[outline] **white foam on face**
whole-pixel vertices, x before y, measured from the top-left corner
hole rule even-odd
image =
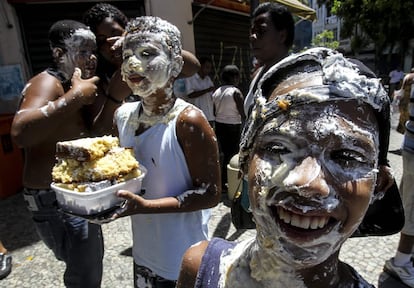
[[[378,145],[378,133],[365,122],[359,125],[343,117],[334,104],[325,106],[318,114],[318,110],[308,105],[306,110],[309,114],[304,114],[294,110],[290,111],[292,117],[284,118],[286,122],[282,122],[277,118],[273,119],[264,125],[263,129],[257,134],[258,145],[264,145],[259,142],[270,136],[269,142],[274,143],[272,149],[282,149],[286,148],[293,153],[283,152],[278,157],[272,156],[262,156],[256,159],[255,178],[257,182],[250,193],[256,195],[256,206],[251,206],[255,217],[257,233],[257,249],[252,249],[250,262],[251,276],[258,281],[265,283],[282,283],[280,286],[266,286],[269,287],[305,287],[296,271],[311,267],[323,262],[340,248],[342,244],[357,227],[362,219],[356,223],[349,223],[351,227],[344,231],[341,223],[337,223],[329,233],[305,243],[294,241],[285,234],[277,224],[269,210],[269,206],[277,201],[281,204],[291,203],[305,214],[315,208],[302,203],[297,203],[293,197],[284,198],[276,200],[278,195],[289,190],[297,183],[302,183],[296,188],[298,194],[313,201],[313,205],[318,204],[320,208],[329,212],[334,210],[340,203],[341,195],[325,182],[321,180],[328,194],[321,198],[313,194],[308,194],[304,188],[308,187],[319,175],[323,166],[334,177],[339,174],[340,179],[355,180],[356,186],[359,180],[375,182],[376,153]],[[371,165],[357,165],[354,169],[347,168],[345,173],[339,164],[335,164],[321,156],[317,160],[308,158],[303,155],[324,155],[325,147],[318,147],[307,142],[302,129],[309,131],[310,143],[316,143],[334,136],[341,141],[342,148],[352,151],[359,149],[353,143],[353,134],[349,135],[349,130],[364,138],[374,150],[371,155],[365,155]],[[332,267],[325,267],[327,275]],[[288,285],[284,286],[283,283],[295,283],[294,286]],[[304,179],[308,182],[298,182],[298,179]],[[297,143],[308,143],[302,147]],[[304,169],[310,173],[301,173]],[[302,163],[297,161],[303,157]]]
[[[299,53],[288,56],[268,70],[262,78],[258,86],[261,88],[261,85],[274,74],[276,70],[284,67],[293,65],[298,62],[306,60],[317,60],[322,66],[323,85],[329,85],[332,87],[337,87],[346,97],[354,99],[360,99],[367,103],[375,109],[379,110],[382,107],[378,104],[379,98],[386,96],[382,90],[381,95],[376,95],[379,91],[380,87],[379,79],[375,78],[369,78],[359,73],[359,69],[351,62],[344,58],[342,54],[338,53],[327,52],[327,56],[322,56],[323,54],[327,49],[318,47],[306,50],[303,54]],[[312,92],[308,92],[306,88],[302,88],[297,91],[293,90],[288,92],[299,97],[304,97],[307,99],[314,96],[316,100],[322,96],[316,95]],[[305,73],[303,77],[307,77]]]
[[[135,94],[145,98],[155,93],[156,91],[165,87],[171,77],[172,63],[171,59],[169,59],[168,52],[164,46],[165,41],[161,35],[146,33],[145,34],[131,35],[125,38],[123,54],[125,59],[122,64],[122,76],[124,80]],[[138,75],[145,78],[138,83],[134,83],[129,80],[130,75]],[[171,83],[169,90],[167,95],[172,94],[172,85]]]
[[[155,17],[146,16],[148,17],[139,17],[131,23],[123,45],[123,56],[124,60],[122,64],[121,71],[123,79],[135,94],[144,98],[154,94],[159,90],[163,90],[165,95],[172,97],[173,85],[171,78],[177,77],[182,67],[182,56],[176,53],[181,50],[181,45],[179,41],[180,33],[178,29],[168,22]],[[139,83],[130,81],[128,77],[138,75],[144,77]]]
[[[95,52],[96,46],[96,38],[93,32],[88,29],[80,28],[75,30],[73,34],[68,38],[64,40],[65,47],[67,48],[67,51],[64,56],[66,56],[62,59],[62,63],[59,69],[63,72],[66,79],[70,79],[75,70],[79,63],[78,64],[75,57],[83,55],[79,55],[81,48],[89,48],[89,61],[91,57]],[[85,71],[84,69],[83,73],[85,78],[90,78],[95,71]],[[87,45],[92,41],[93,46]],[[82,68],[85,69],[85,67]]]

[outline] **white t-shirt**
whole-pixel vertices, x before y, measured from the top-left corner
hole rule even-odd
[[[191,103],[197,107],[202,110],[208,121],[213,121],[215,120],[213,107],[212,92],[208,92],[196,98],[188,98],[188,95],[193,92],[203,90],[214,86],[214,84],[209,76],[206,76],[202,79],[198,73],[197,73],[192,76],[185,79],[185,85],[187,97],[187,101]]]
[[[226,85],[218,88],[213,94],[213,100],[216,111],[216,122],[227,124],[241,124],[241,116],[237,108],[236,101],[235,103],[233,95],[237,90],[241,95],[241,91],[237,87],[230,85]]]
[[[404,72],[399,70],[394,70],[389,73],[390,80],[389,82],[393,84],[396,83],[400,82],[404,77]]]

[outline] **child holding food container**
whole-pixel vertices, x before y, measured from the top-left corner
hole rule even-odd
[[[111,219],[131,215],[133,236],[134,280],[134,287],[175,287],[182,256],[185,250],[194,244],[208,238],[207,223],[211,207],[217,205],[221,196],[221,183],[218,147],[214,131],[201,111],[193,105],[175,97],[173,93],[173,82],[182,69],[181,43],[179,30],[172,24],[157,17],[143,16],[131,20],[127,26],[123,46],[122,76],[135,95],[139,95],[141,101],[124,103],[114,113],[114,122],[118,130],[121,147],[133,147],[137,161],[148,171],[142,182],[142,195],[136,195],[133,191],[119,190],[117,195],[125,199],[125,204],[112,215]]]

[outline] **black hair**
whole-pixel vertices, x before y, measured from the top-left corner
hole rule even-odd
[[[66,50],[65,40],[71,38],[75,31],[79,29],[84,29],[89,30],[89,28],[84,24],[78,21],[65,19],[66,20],[60,20],[54,23],[50,28],[48,34],[49,41],[51,48],[57,47]]]
[[[83,18],[83,22],[91,28],[92,32],[96,33],[97,26],[107,17],[113,18],[121,27],[125,29],[128,22],[128,17],[116,7],[110,4],[106,3],[97,3],[84,13]]]
[[[287,33],[285,44],[288,48],[292,47],[294,39],[295,33],[295,26],[293,17],[290,11],[285,6],[272,2],[266,2],[262,3],[253,11],[252,18],[256,18],[257,16],[265,13],[269,13],[272,22],[276,30],[280,31],[285,29]]]
[[[199,59],[200,65],[202,65],[207,62],[212,63],[212,60],[210,58],[206,57],[200,57]]]
[[[240,72],[239,68],[235,65],[226,65],[223,69],[221,74],[221,78],[224,83],[232,83],[235,76],[240,76]]]

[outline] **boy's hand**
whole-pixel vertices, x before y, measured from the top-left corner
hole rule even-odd
[[[91,78],[87,79],[83,79],[81,78],[82,74],[81,70],[77,68],[76,67],[71,80],[72,84],[72,88],[74,91],[76,97],[80,98],[82,102],[84,105],[91,104],[94,102],[97,95],[97,85],[96,85],[99,80],[99,77],[95,76]]]

